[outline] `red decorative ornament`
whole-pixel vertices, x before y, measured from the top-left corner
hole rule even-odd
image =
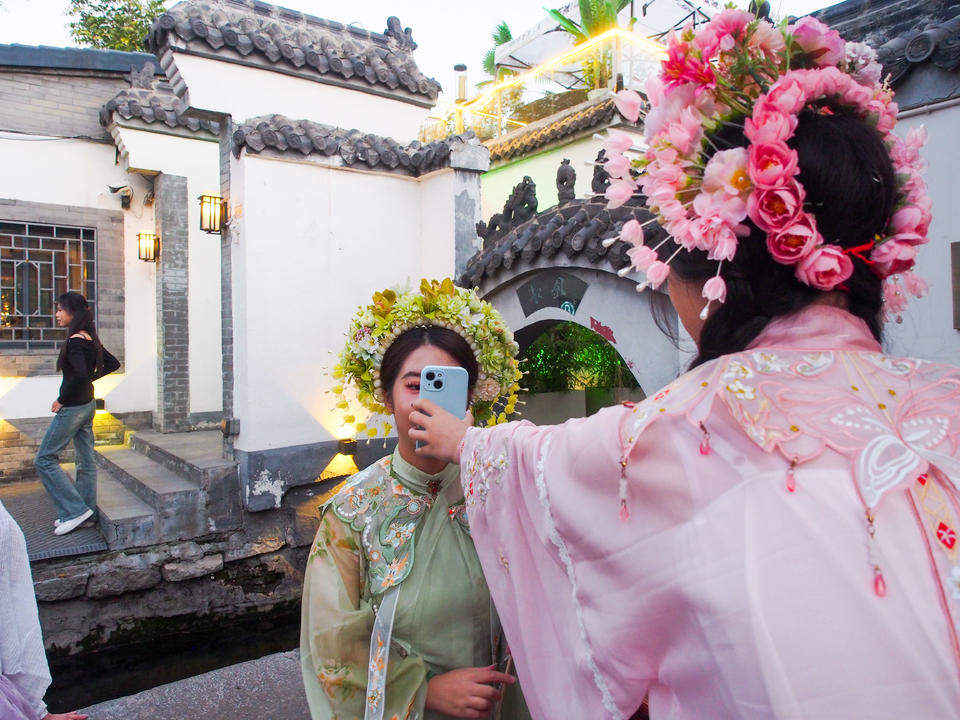
[[[620,512],[619,513],[620,520],[625,522],[629,520],[630,514],[627,505],[626,500],[621,500]]]
[[[922,473],[922,474],[918,476],[917,480],[920,485],[926,485],[926,484],[928,480],[928,474],[926,473]]]
[[[953,549],[957,540],[956,532],[942,521],[937,527],[936,534],[939,541],[948,549]]]

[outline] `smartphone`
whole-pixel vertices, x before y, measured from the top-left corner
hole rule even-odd
[[[461,367],[435,366],[426,366],[421,372],[419,398],[430,400],[448,412],[459,418],[465,418],[467,410],[469,381],[468,371]],[[419,440],[416,447],[421,447]]]

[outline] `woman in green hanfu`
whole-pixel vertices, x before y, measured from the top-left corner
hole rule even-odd
[[[459,366],[468,371],[471,395],[470,410],[477,421],[493,425],[514,410],[518,387],[517,346],[499,314],[474,294],[447,281],[422,282],[419,291],[375,293],[373,304],[359,310],[350,327],[347,344],[333,373],[337,380],[338,408],[348,409],[347,393],[356,390],[356,400],[381,420],[379,430],[389,432],[391,414],[399,435],[397,450],[349,479],[326,506],[308,561],[302,601],[301,658],[306,692],[313,720],[445,720],[449,718],[529,718],[500,628],[469,531],[458,467],[421,456],[408,436],[411,403],[418,398],[421,370],[428,365]],[[346,417],[360,431],[374,437],[379,429]]]

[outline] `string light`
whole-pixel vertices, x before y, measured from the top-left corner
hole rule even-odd
[[[615,38],[620,38],[632,44],[650,51],[658,60],[666,57],[666,50],[663,45],[648,38],[638,36],[620,28],[614,28],[579,45],[549,61],[525,73],[509,77],[495,84],[476,97],[458,106],[462,109],[468,109],[471,105],[479,103],[492,97],[501,90],[521,85],[532,79],[552,70],[589,51],[606,41]]]

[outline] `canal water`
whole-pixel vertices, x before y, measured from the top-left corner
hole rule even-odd
[[[135,642],[123,642],[102,650],[83,652],[69,656],[49,655],[52,684],[45,699],[52,712],[64,712],[135,693],[233,664],[299,647],[300,603],[293,603],[267,612],[253,612],[238,618],[208,617],[191,621],[180,619],[169,621],[167,629],[160,620],[150,638]]]

